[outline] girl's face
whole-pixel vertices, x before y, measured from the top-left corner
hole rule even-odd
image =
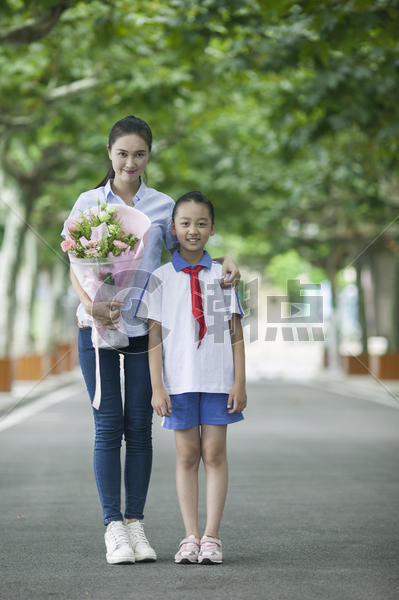
[[[172,233],[176,236],[180,244],[180,248],[188,252],[197,252],[204,248],[210,236],[214,234],[214,226],[212,223],[209,209],[206,205],[192,201],[188,201],[180,204],[175,215],[174,221],[171,226]]]
[[[150,151],[148,146],[144,140],[139,136],[135,134],[130,134],[120,137],[116,140],[111,148],[108,145],[108,154],[115,172],[115,183],[130,184],[134,184],[144,172],[150,157]]]

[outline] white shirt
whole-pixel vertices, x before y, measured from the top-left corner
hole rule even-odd
[[[229,321],[233,313],[243,315],[235,289],[222,289],[219,283],[222,277],[222,266],[211,258],[206,251],[199,264],[206,266],[198,274],[202,295],[202,302],[207,330],[198,349],[199,325],[192,313],[190,275],[181,270],[189,265],[175,250],[172,261],[156,269],[150,277],[137,314],[145,318],[149,318],[162,323],[163,362],[163,381],[166,391],[170,394],[197,392],[230,393],[234,380],[233,354],[229,329]]]
[[[176,241],[170,230],[171,219],[174,203],[171,197],[154,189],[148,187],[142,182],[133,200],[134,208],[141,211],[148,216],[151,221],[151,225],[147,239],[142,260],[140,264],[140,270],[136,272],[133,287],[126,300],[122,309],[122,315],[123,325],[129,337],[145,335],[148,330],[146,322],[141,319],[134,317],[145,285],[150,274],[160,265],[163,240],[168,249],[172,249],[175,245]],[[84,192],[78,198],[70,213],[69,218],[79,216],[83,211],[96,206],[98,201],[125,205],[124,201],[112,191],[111,185],[112,181],[108,180],[105,186]],[[78,321],[90,323],[90,319],[84,309],[83,304],[79,304],[77,311]],[[61,235],[66,238],[67,232],[65,223]]]

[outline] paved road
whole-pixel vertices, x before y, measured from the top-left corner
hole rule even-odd
[[[399,554],[399,409],[286,382],[251,385],[246,422],[232,426],[229,433],[230,489],[222,530],[226,563],[219,567],[173,565],[172,557],[183,534],[174,491],[174,450],[172,436],[155,422],[155,461],[146,514],[146,530],[159,555],[158,563],[115,566],[106,565],[102,523],[92,471],[92,419],[84,389],[68,400],[54,405],[9,429],[0,432],[1,471],[0,552],[0,600],[85,600],[160,599],[307,600],[397,600],[399,596],[398,560]]]

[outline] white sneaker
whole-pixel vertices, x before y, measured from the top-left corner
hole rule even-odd
[[[128,534],[125,526],[122,521],[112,521],[106,528],[105,536],[106,551],[107,549],[106,559],[109,564],[130,563],[134,563],[135,559],[134,554],[131,547],[130,547]]]
[[[149,543],[144,532],[143,521],[133,521],[126,525],[126,527],[131,547],[133,550],[136,562],[145,562],[156,561],[157,558],[156,553]]]

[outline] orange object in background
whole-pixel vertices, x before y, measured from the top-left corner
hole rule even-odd
[[[73,345],[69,343],[61,343],[57,345],[56,349],[58,357],[57,371],[58,373],[72,370],[75,365],[75,350]]]
[[[13,377],[13,361],[8,357],[0,359],[0,392],[7,392],[11,390],[12,381]]]
[[[370,355],[370,370],[374,376],[380,379],[399,379],[399,353],[386,353],[388,354],[376,355]]]
[[[341,356],[341,362],[342,368],[345,374],[350,375],[369,375],[369,354],[361,354],[359,355],[351,355]]]
[[[15,362],[15,380],[39,380],[49,374],[50,368],[50,355],[46,354],[32,354],[18,357]]]

